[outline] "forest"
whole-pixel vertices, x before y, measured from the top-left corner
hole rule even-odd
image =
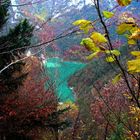
[[[0,0],[0,140],[140,140],[140,0]]]

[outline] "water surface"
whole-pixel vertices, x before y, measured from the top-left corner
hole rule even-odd
[[[75,100],[74,95],[72,88],[68,86],[68,81],[71,76],[76,72],[85,67],[86,64],[79,62],[68,61],[64,61],[60,58],[50,58],[46,60],[45,65],[46,71],[49,76],[51,80],[55,82],[56,89],[55,90],[56,93],[61,102],[69,101],[73,101]]]

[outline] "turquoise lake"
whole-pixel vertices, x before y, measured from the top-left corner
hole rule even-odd
[[[60,102],[70,101],[74,102],[75,100],[74,94],[72,88],[68,86],[68,81],[71,76],[76,72],[80,70],[85,67],[86,64],[80,62],[66,61],[61,60],[63,59],[57,58],[50,58],[48,59],[47,59],[44,65],[45,65],[45,69],[47,74],[48,74],[50,79],[51,79],[51,81],[55,82],[55,93],[57,94],[57,98],[58,96]]]

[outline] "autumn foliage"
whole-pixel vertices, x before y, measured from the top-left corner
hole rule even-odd
[[[93,119],[95,122],[95,124],[97,131],[96,135],[97,139],[101,139],[104,137],[112,136],[113,134],[118,133],[118,138],[123,139],[121,138],[135,139],[138,137],[139,133],[139,124],[138,126],[139,120],[139,108],[137,107],[135,107],[132,97],[129,95],[129,91],[124,80],[121,79],[117,84],[112,84],[112,82],[110,82],[101,89],[96,88],[93,88],[93,96],[95,97],[90,107],[91,107],[91,112]],[[133,87],[136,87],[137,85],[137,81],[133,78],[129,80],[133,83]],[[121,129],[120,127],[121,125]]]
[[[110,83],[106,85],[100,90],[96,88],[93,88],[93,96],[95,97],[92,103],[91,104],[91,112],[93,119],[95,122],[97,130],[97,138],[100,139],[104,137],[105,133],[107,133],[106,136],[114,131],[116,131],[116,123],[122,123],[120,122],[124,119],[123,116],[125,116],[128,112],[128,105],[129,105],[128,101],[124,95],[124,94],[128,92],[128,90],[126,86],[124,81],[122,79],[122,81],[115,85],[113,85],[110,81]]]
[[[45,123],[48,117],[52,112],[56,111],[56,99],[51,89],[51,92],[49,89],[45,90],[45,83],[46,83],[48,79],[44,78],[42,74],[43,70],[38,58],[34,57],[29,58],[31,59],[26,60],[26,64],[25,67],[24,72],[28,72],[28,76],[27,77],[25,81],[24,79],[23,85],[14,93],[3,98],[3,103],[0,104],[0,108],[1,112],[0,115],[0,124],[1,122],[0,131],[1,133],[5,133],[5,135],[9,135],[13,133],[22,134],[31,136],[38,135],[35,131],[40,127],[45,127]]]

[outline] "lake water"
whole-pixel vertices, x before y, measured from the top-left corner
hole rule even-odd
[[[51,80],[55,82],[55,91],[57,95],[60,100],[60,102],[71,101],[75,102],[74,101],[75,99],[74,94],[72,89],[73,88],[68,86],[68,81],[71,76],[76,72],[85,67],[86,64],[80,62],[66,61],[61,60],[63,59],[57,58],[51,58],[47,59],[44,65],[45,65],[45,69]]]

